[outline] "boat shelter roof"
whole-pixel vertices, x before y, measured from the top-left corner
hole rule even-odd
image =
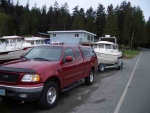
[[[46,38],[36,37],[26,37],[25,40],[30,41],[43,40],[48,39],[50,38]]]
[[[24,37],[18,36],[3,36],[2,39],[13,39],[22,38]]]

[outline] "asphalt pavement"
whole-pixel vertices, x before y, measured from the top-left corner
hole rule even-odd
[[[150,113],[150,65],[150,50],[146,49],[142,51],[141,57],[137,65],[130,84],[128,88],[128,90],[125,97],[121,107],[119,113]]]
[[[23,103],[19,103],[15,101],[4,101],[0,99],[0,113],[150,113],[150,79],[150,50],[143,50],[139,55],[132,59],[125,59],[124,62],[124,66],[122,70],[118,70],[115,68],[108,69],[101,73],[96,72],[95,77],[95,82],[94,84],[90,86],[83,84],[75,88],[60,94],[60,98],[57,105],[53,108],[49,110],[44,110],[38,107],[38,106],[35,102]]]

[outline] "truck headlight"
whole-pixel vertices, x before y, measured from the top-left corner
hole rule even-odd
[[[22,79],[21,81],[24,82],[39,82],[40,80],[40,76],[37,74],[25,74]]]

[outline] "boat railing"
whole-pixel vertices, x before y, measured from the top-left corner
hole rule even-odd
[[[18,43],[3,43],[0,47],[1,52],[2,51],[13,50],[19,49],[23,49],[23,44],[26,48],[26,46],[30,46],[30,44],[25,44],[25,42],[20,42]]]

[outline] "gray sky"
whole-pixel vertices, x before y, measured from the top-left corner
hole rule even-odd
[[[36,2],[38,8],[39,6],[40,8],[44,5],[46,4],[47,8],[52,5],[53,6],[55,2],[56,1],[58,2],[59,6],[60,6],[66,2],[68,3],[69,9],[71,13],[72,11],[72,10],[75,6],[79,5],[80,9],[82,7],[86,11],[90,6],[94,8],[92,9],[97,9],[98,5],[99,2],[100,4],[104,5],[105,9],[107,9],[107,6],[111,4],[113,4],[114,7],[116,7],[116,6],[121,4],[122,1],[124,1],[124,0],[29,0],[30,6],[31,9],[32,5],[33,7]],[[145,21],[146,19],[147,21],[150,16],[150,0],[126,0],[126,1],[130,1],[132,6],[140,6],[140,7],[142,10],[145,17]],[[18,0],[19,2],[21,6],[22,5],[25,6],[28,0]],[[15,5],[17,1],[17,0],[15,0],[14,1]]]

